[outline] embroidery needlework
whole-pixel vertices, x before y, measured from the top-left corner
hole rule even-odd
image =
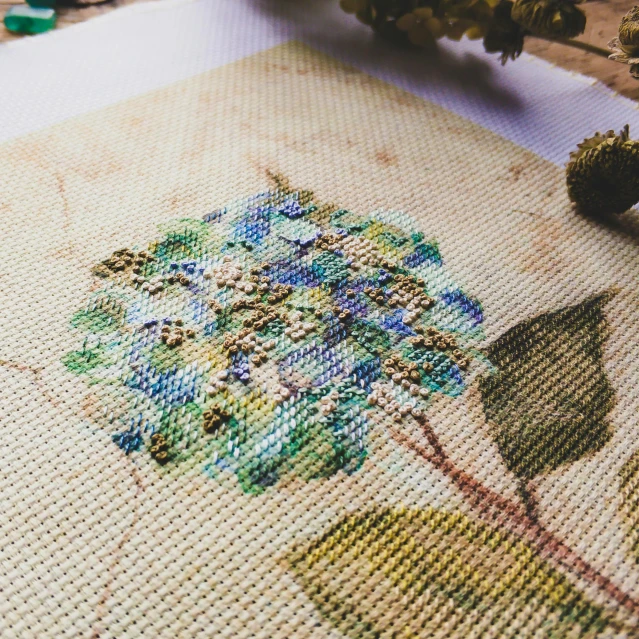
[[[143,249],[120,249],[95,267],[95,289],[86,306],[72,317],[71,324],[85,335],[80,348],[64,357],[65,366],[98,387],[104,403],[103,422],[118,427],[112,438],[128,455],[144,449],[161,465],[200,461],[210,475],[234,474],[245,491],[260,492],[290,471],[307,480],[357,470],[366,458],[370,429],[421,416],[434,393],[460,394],[483,318],[481,304],[461,291],[446,273],[437,245],[415,229],[407,215],[382,211],[365,217],[337,207],[316,203],[311,192],[291,189],[280,179],[277,188],[242,200],[205,216],[203,220],[185,219],[167,224],[161,237]]]

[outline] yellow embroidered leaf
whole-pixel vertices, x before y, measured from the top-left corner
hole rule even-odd
[[[590,601],[564,576],[539,557],[526,543],[471,520],[461,513],[451,513],[430,508],[426,510],[406,510],[376,509],[344,518],[316,540],[294,551],[289,558],[290,565],[307,594],[322,613],[342,632],[353,639],[369,639],[387,637],[448,637],[491,636],[503,638],[540,637],[557,639],[625,636],[619,626],[601,608]]]

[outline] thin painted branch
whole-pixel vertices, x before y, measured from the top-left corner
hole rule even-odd
[[[116,570],[119,563],[121,561],[124,547],[131,539],[134,530],[141,518],[141,512],[140,497],[144,491],[144,486],[135,466],[132,460],[125,456],[127,460],[131,465],[131,477],[133,478],[136,488],[134,496],[133,516],[131,522],[127,527],[114,550],[111,553],[112,560],[109,566],[106,579],[101,596],[97,604],[95,619],[92,626],[91,639],[99,639],[104,630],[103,625],[103,620],[107,610],[107,602],[112,594],[113,585],[116,578]]]

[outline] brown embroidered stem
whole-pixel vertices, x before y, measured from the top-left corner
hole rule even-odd
[[[533,479],[519,479],[519,492],[526,510],[526,514],[533,520],[537,521],[538,517],[537,510],[538,504],[536,490],[536,485]]]
[[[486,487],[479,481],[454,465],[447,455],[436,434],[426,418],[418,419],[431,450],[411,440],[404,434],[391,427],[390,433],[394,440],[408,448],[433,465],[447,476],[464,495],[482,519],[492,525],[497,525],[530,542],[542,556],[561,566],[591,584],[595,585],[613,600],[635,615],[639,615],[639,602],[625,593],[608,578],[593,567],[551,532],[546,529],[520,506]]]

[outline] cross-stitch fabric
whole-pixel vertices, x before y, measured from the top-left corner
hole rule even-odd
[[[511,132],[491,130],[486,102],[440,93],[429,101],[302,41],[284,41],[176,78],[170,73],[150,91],[103,95],[101,105],[56,103],[40,125],[19,121],[0,148],[1,426],[0,629],[2,637],[248,637],[279,638],[468,637],[638,637],[639,591],[638,258],[635,210],[606,223],[576,214],[567,197],[557,147],[526,132],[526,98]],[[548,78],[568,78],[567,95],[585,95],[584,114],[602,100],[609,106],[602,128],[618,117],[636,117],[633,105],[544,66]],[[86,33],[83,27],[29,45],[58,51]],[[196,6],[189,3],[157,8],[178,19]],[[117,34],[117,18],[85,28]],[[33,55],[26,45],[11,49],[19,65]],[[517,80],[509,79],[502,99],[517,100]],[[132,11],[119,20],[125,24],[151,14]],[[204,5],[201,15],[212,21],[217,11]]]

